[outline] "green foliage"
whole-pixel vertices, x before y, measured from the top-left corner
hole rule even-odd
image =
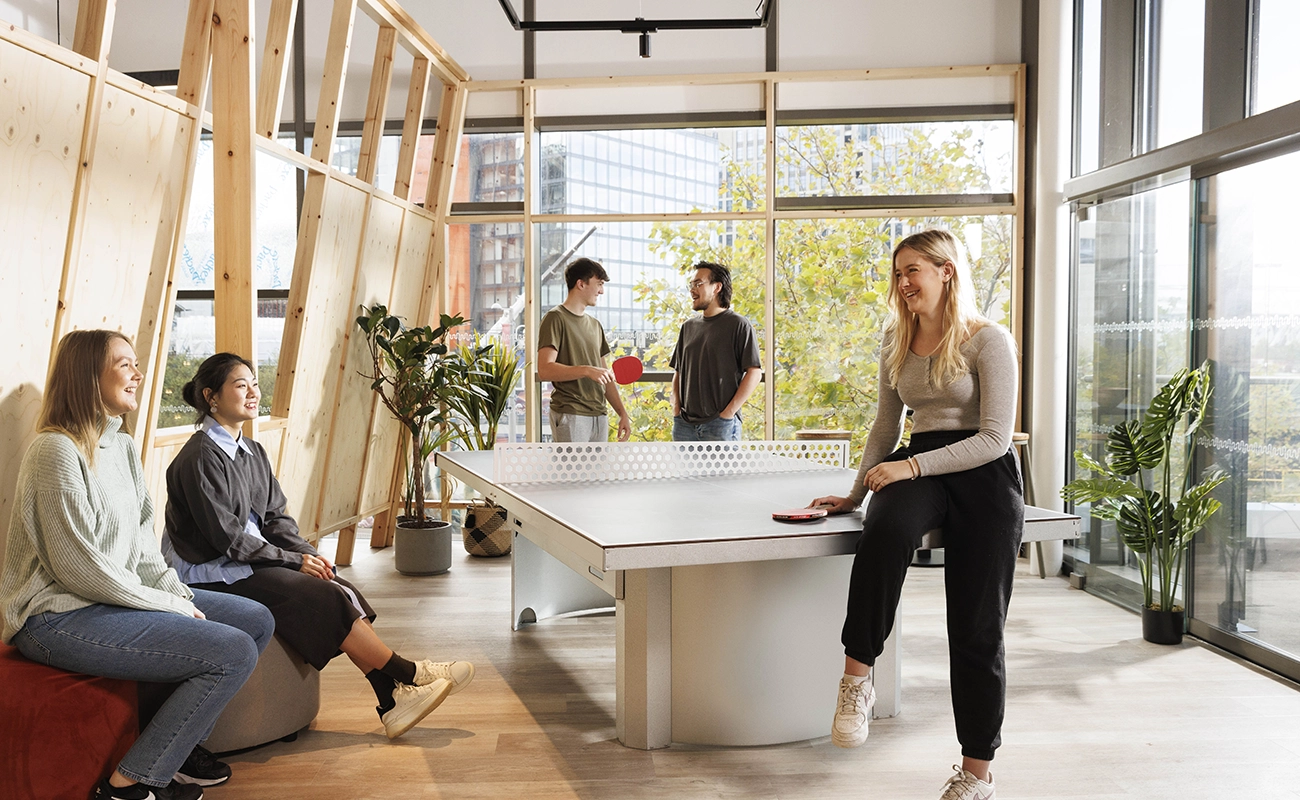
[[[851,431],[855,449],[861,447],[874,419],[879,385],[878,365],[881,334],[888,312],[885,301],[893,246],[901,236],[926,227],[949,227],[965,247],[980,308],[988,317],[1005,324],[1009,320],[1012,217],[993,216],[972,218],[854,219],[798,219],[777,221],[774,310],[775,370],[764,379],[774,382],[776,438],[791,438],[798,429],[823,428]],[[901,141],[885,142],[878,137],[846,143],[840,129],[832,126],[794,126],[780,129],[776,162],[779,186],[796,184],[824,195],[991,192],[989,175],[971,129],[965,128],[940,141],[913,127]],[[693,313],[683,286],[696,261],[706,260],[729,264],[733,273],[733,308],[752,322],[763,348],[766,322],[764,275],[768,242],[762,222],[711,221],[655,224],[650,233],[650,252],[679,268],[679,281],[645,280],[634,286],[634,299],[646,309],[647,322],[661,330],[660,339],[640,354],[649,369],[665,369],[683,321]],[[670,405],[666,386],[641,384],[624,397],[636,441],[669,438]],[[764,207],[763,164],[728,161],[722,207],[736,211]],[[745,437],[764,439],[762,385],[742,411]]]
[[[466,421],[456,411],[470,395],[482,395],[482,390],[471,383],[469,365],[457,351],[450,351],[446,342],[449,331],[465,323],[462,317],[441,314],[438,328],[427,326],[408,328],[381,303],[368,308],[360,307],[361,315],[354,320],[364,335],[371,358],[371,374],[362,373],[390,412],[409,432],[409,453],[417,456],[410,459],[405,513],[407,517],[423,519],[425,505],[424,470],[429,455],[443,444],[465,436]]]
[[[509,342],[501,340],[484,343],[479,334],[475,332],[473,345],[462,345],[457,351],[458,356],[468,367],[467,377],[471,386],[479,390],[458,395],[449,401],[467,423],[463,428],[460,440],[467,450],[490,450],[495,446],[500,419],[513,406],[515,389],[519,381],[524,365],[515,349]]]
[[[1154,397],[1141,421],[1129,420],[1114,426],[1107,439],[1107,464],[1100,463],[1081,450],[1074,453],[1081,472],[1091,472],[1093,477],[1076,479],[1062,488],[1061,496],[1072,503],[1090,503],[1092,516],[1115,521],[1123,544],[1138,555],[1145,606],[1159,610],[1175,610],[1175,596],[1186,551],[1193,538],[1222,505],[1209,494],[1229,477],[1215,468],[1206,471],[1196,483],[1189,472],[1182,476],[1182,495],[1174,500],[1174,461],[1191,466],[1190,448],[1204,418],[1211,391],[1211,378],[1208,363],[1195,370],[1180,369]],[[1149,472],[1151,488],[1146,487]]]

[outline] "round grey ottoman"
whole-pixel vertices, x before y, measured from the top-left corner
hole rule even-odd
[[[292,736],[310,724],[317,714],[320,706],[320,673],[303,661],[297,652],[277,635],[262,654],[252,675],[223,711],[204,747],[215,753],[246,749]]]

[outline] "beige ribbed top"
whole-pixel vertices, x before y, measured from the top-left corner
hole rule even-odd
[[[912,433],[951,430],[979,430],[977,435],[942,448],[915,456],[922,475],[938,475],[972,469],[1004,455],[1010,447],[1019,385],[1019,369],[1014,340],[1003,327],[991,324],[975,333],[961,348],[971,370],[947,386],[936,387],[931,380],[931,358],[908,353],[895,388],[889,385],[885,359],[892,342],[886,340],[882,345],[878,410],[849,499],[860,505],[868,491],[864,485],[866,472],[883,460],[899,444],[906,407],[914,410]]]

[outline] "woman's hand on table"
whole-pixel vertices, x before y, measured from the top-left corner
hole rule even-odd
[[[841,514],[848,513],[856,509],[858,506],[847,498],[838,496],[825,496],[814,499],[807,507],[810,508],[823,508],[827,510],[828,514]]]

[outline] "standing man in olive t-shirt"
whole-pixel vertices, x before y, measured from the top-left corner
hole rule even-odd
[[[588,258],[578,258],[564,270],[568,294],[564,302],[547,312],[540,324],[537,364],[539,379],[551,382],[550,416],[553,440],[557,442],[603,442],[608,440],[609,426],[606,407],[607,400],[619,417],[618,441],[626,441],[630,435],[630,420],[619,395],[613,372],[605,362],[611,351],[600,322],[585,311],[595,305],[609,278],[601,264]]]
[[[757,387],[762,377],[761,361],[754,330],[749,320],[731,310],[732,284],[729,268],[709,262],[699,262],[689,284],[693,309],[702,313],[684,323],[670,362],[674,371],[671,394],[674,441],[736,441],[741,439],[741,408]]]

